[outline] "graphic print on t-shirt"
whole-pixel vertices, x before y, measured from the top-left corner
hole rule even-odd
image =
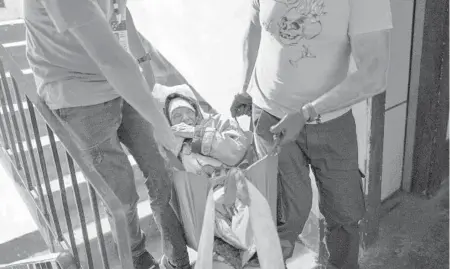
[[[295,67],[300,60],[307,58],[316,58],[314,51],[306,42],[315,38],[322,33],[322,26],[321,17],[327,14],[325,11],[325,5],[324,0],[273,0],[278,3],[285,5],[285,10],[276,22],[270,22],[269,25],[265,25],[267,29],[276,24],[271,34],[284,46],[294,48],[297,52],[293,58],[289,60],[290,64]]]

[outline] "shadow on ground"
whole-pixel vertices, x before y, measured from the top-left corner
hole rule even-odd
[[[379,268],[386,269],[442,269],[449,268],[449,182],[447,176],[440,189],[435,196],[429,199],[410,194],[401,194],[396,198],[401,202],[386,215],[381,219],[379,239],[375,244],[365,252],[361,260],[361,268],[368,269],[375,269]]]
[[[48,252],[45,242],[43,240],[39,231],[34,231],[4,243],[0,244],[0,264],[5,264],[17,261],[23,259],[28,258],[34,255]]]

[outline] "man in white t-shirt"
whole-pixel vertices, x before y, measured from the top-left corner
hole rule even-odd
[[[27,49],[27,57],[35,78],[38,94],[54,112],[71,134],[83,156],[90,162],[91,168],[100,174],[111,188],[121,202],[126,214],[134,266],[134,269],[156,269],[160,267],[146,248],[145,234],[141,230],[137,208],[139,197],[136,189],[132,167],[122,145],[128,149],[145,177],[153,215],[161,233],[163,253],[161,268],[191,269],[183,229],[169,202],[171,198],[171,184],[165,160],[161,156],[156,140],[171,152],[175,152],[175,138],[164,115],[156,106],[152,93],[155,81],[148,55],[145,51],[126,5],[126,0],[24,0],[24,17],[26,25]]]
[[[315,176],[320,196],[320,209],[327,222],[326,242],[329,253],[327,268],[358,268],[359,234],[358,224],[365,212],[364,197],[361,184],[361,176],[358,166],[358,153],[355,122],[351,110],[352,105],[385,91],[389,57],[390,30],[392,26],[390,0],[253,0],[244,47],[245,73],[242,80],[243,88],[236,96],[231,107],[232,116],[252,115],[255,140],[259,155],[263,156],[272,148],[278,138],[282,146],[279,158],[279,198],[278,229],[285,259],[292,256],[295,242],[302,230],[311,208],[312,193],[309,175],[309,165]],[[355,73],[348,75],[351,54],[354,58],[358,69]]]

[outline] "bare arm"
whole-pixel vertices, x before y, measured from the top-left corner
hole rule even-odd
[[[250,15],[249,22],[245,31],[243,46],[243,58],[244,74],[242,80],[242,92],[247,92],[247,87],[251,78],[255,65],[259,49],[261,37],[261,26],[259,20],[259,10],[258,3],[254,3]],[[255,0],[253,1],[259,1]]]
[[[128,8],[126,9],[127,15],[126,14],[127,21],[127,25],[128,35],[130,50],[135,59],[141,58],[147,53],[142,43],[140,35],[135,26],[134,21],[130,12]],[[153,89],[155,82],[155,78],[153,70],[149,60],[140,64],[144,76],[151,90]]]
[[[345,108],[372,97],[386,90],[388,67],[389,67],[390,39],[390,30],[384,30],[368,33],[355,35],[351,39],[352,54],[353,54],[358,70],[349,76],[340,84],[311,103],[317,114],[322,114]]]

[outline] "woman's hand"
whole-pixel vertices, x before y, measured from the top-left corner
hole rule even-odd
[[[180,123],[171,127],[172,131],[173,131],[174,135],[185,138],[194,138],[195,132],[195,130],[194,126],[191,126],[184,123]]]

